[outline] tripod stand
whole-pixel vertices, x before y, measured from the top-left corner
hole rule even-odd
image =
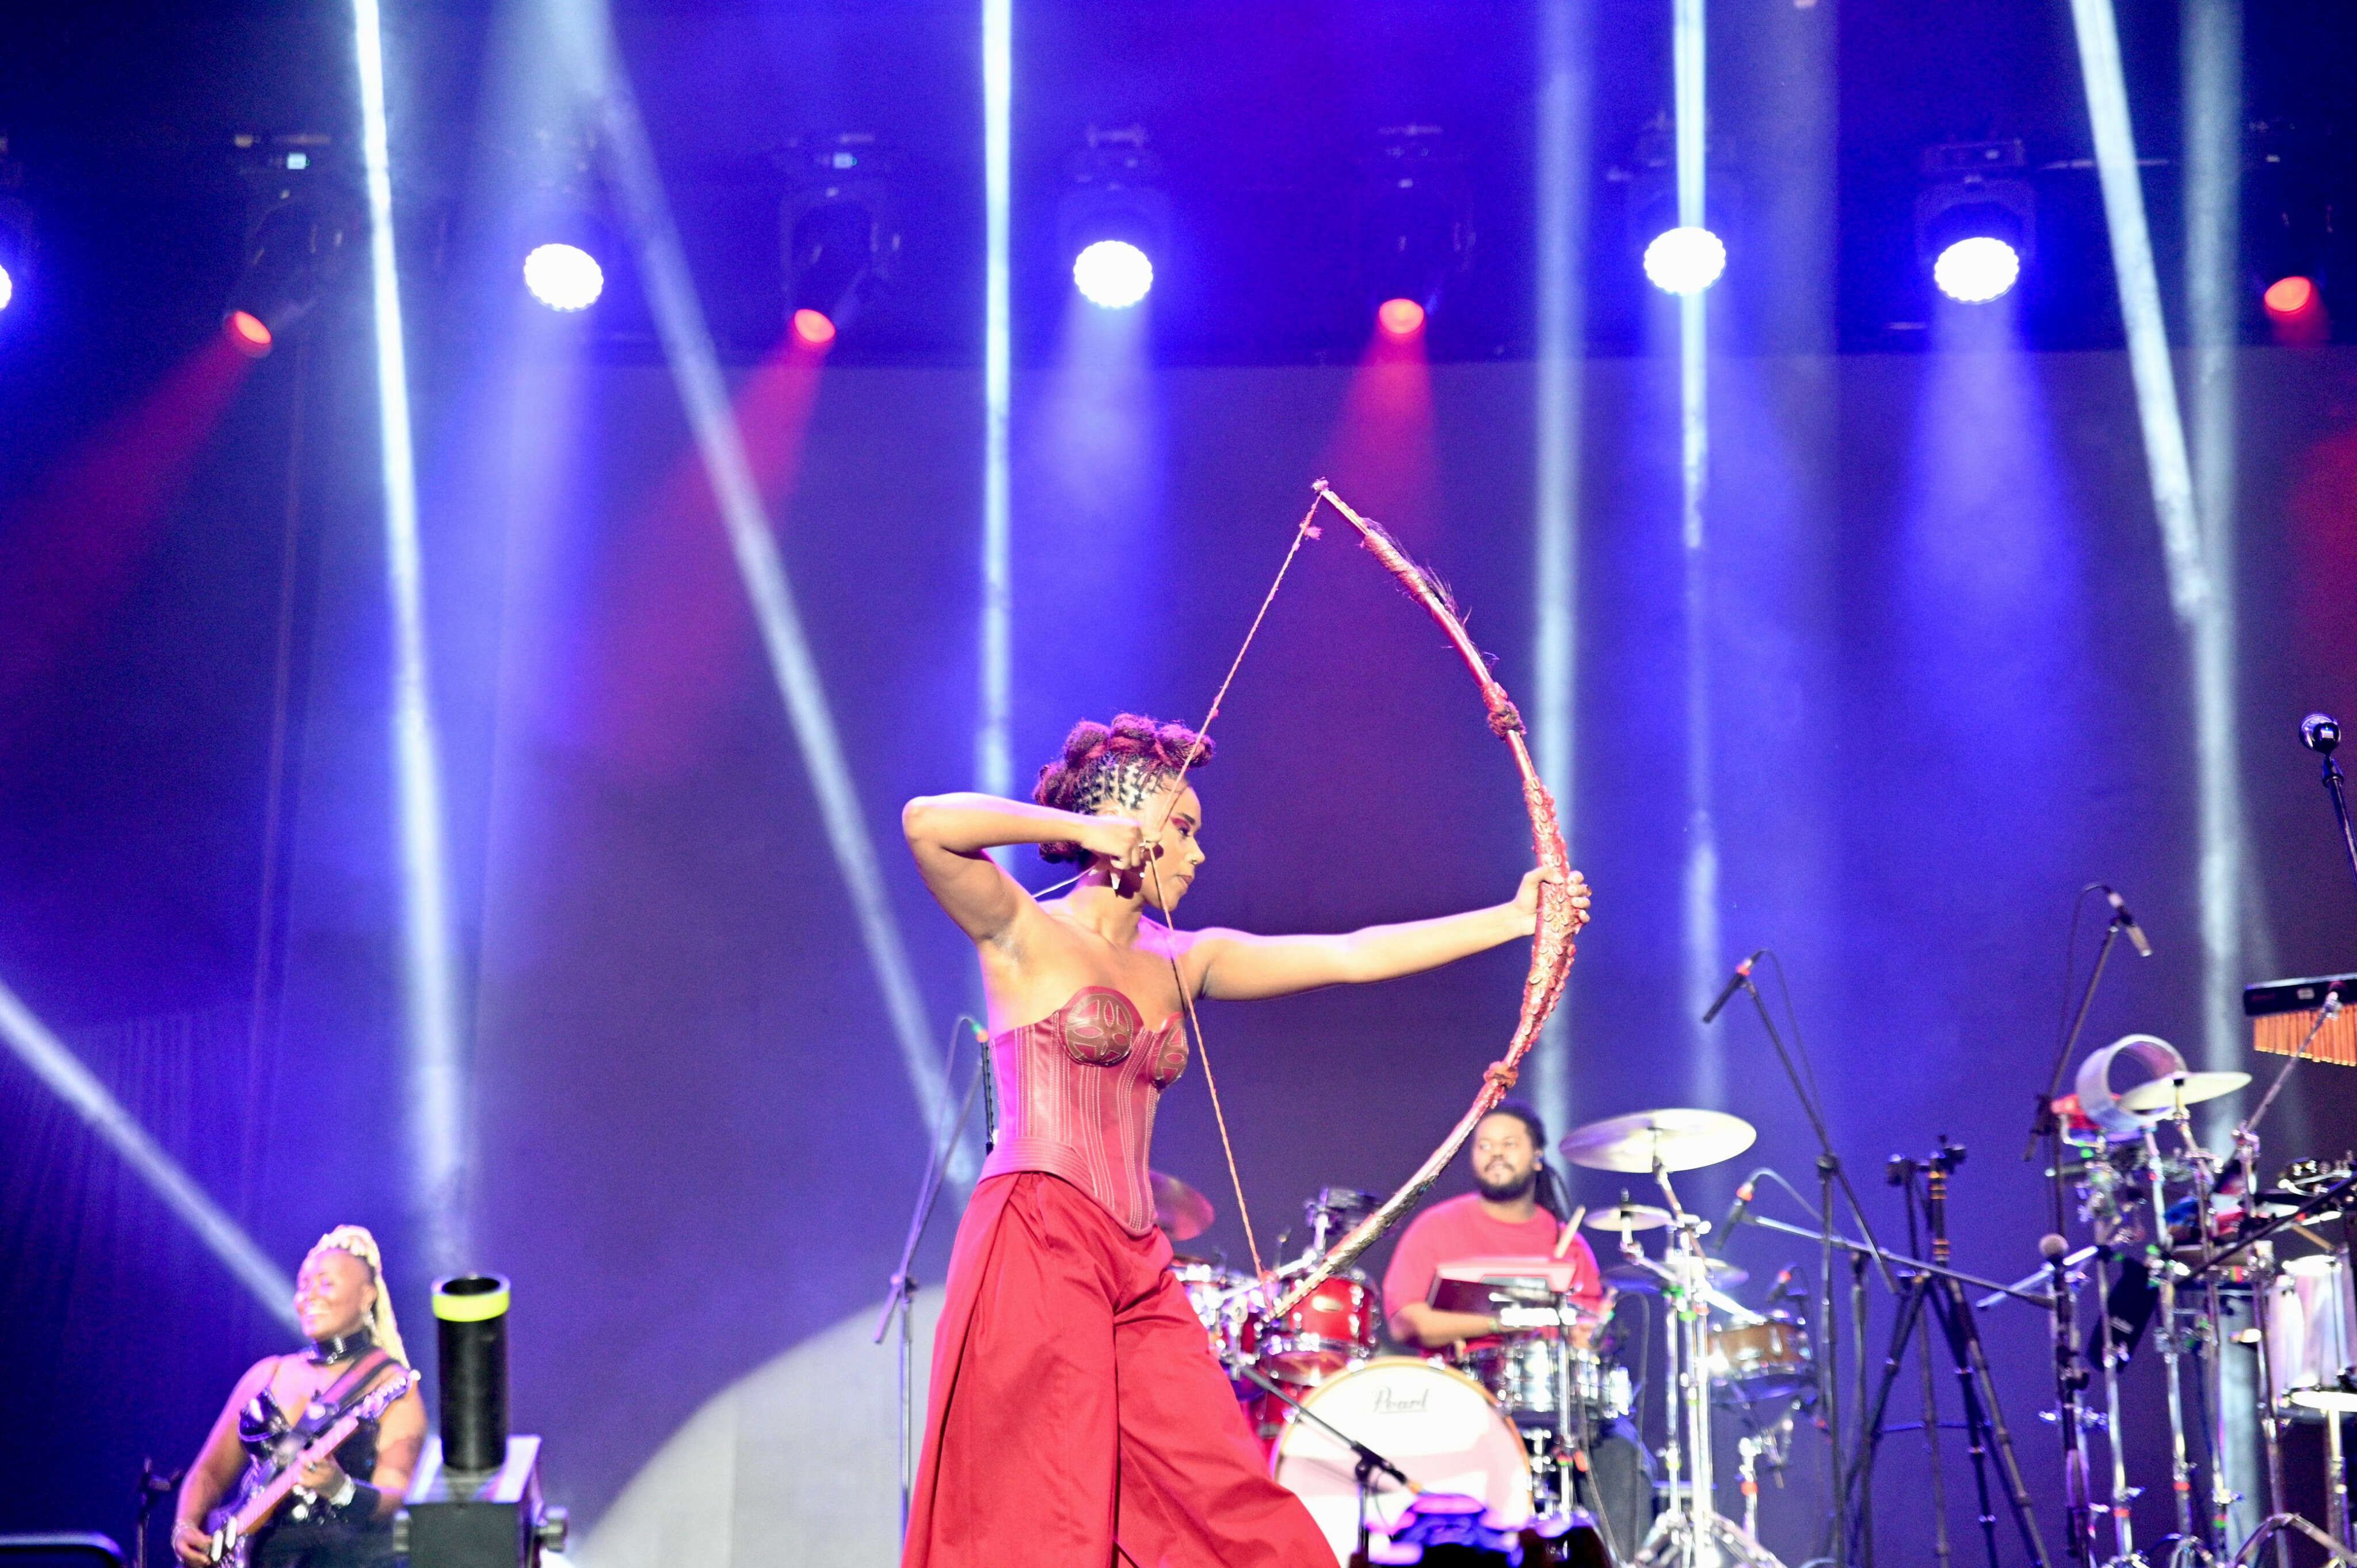
[[[1918,1201],[1935,1271],[1907,1271],[1881,1378],[1868,1408],[1853,1475],[1845,1491],[1855,1503],[1849,1528],[1857,1528],[1865,1519],[1864,1504],[1883,1432],[1883,1416],[1918,1324],[1927,1308],[1945,1338],[1961,1395],[1978,1503],[1978,1520],[1991,1568],[2000,1563],[1990,1470],[1993,1461],[2003,1484],[2005,1497],[2034,1568],[2045,1568],[2047,1556],[1999,1402],[1973,1310],[1957,1280],[1945,1271],[1952,1254],[1945,1224],[1949,1176],[1965,1158],[1965,1150],[1943,1138],[1927,1160],[1896,1157],[1889,1167],[1892,1184],[1904,1187],[1912,1211]],[[1926,1423],[1936,1434],[1936,1410],[1927,1403]]]

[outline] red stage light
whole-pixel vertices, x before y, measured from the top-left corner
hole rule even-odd
[[[258,359],[268,354],[273,345],[273,335],[268,326],[257,317],[244,310],[235,310],[225,318],[224,330],[231,344],[242,353],[250,358]]]
[[[1383,302],[1376,312],[1379,325],[1383,331],[1394,337],[1408,337],[1421,329],[1426,320],[1426,310],[1417,301],[1403,297],[1396,297]]]
[[[2268,286],[2263,295],[2264,306],[2271,316],[2280,318],[2297,316],[2317,304],[2318,293],[2313,281],[2304,276],[2293,275],[2279,279]]]
[[[801,342],[811,348],[824,348],[831,344],[836,336],[836,327],[825,314],[815,309],[805,307],[796,309],[791,316],[791,330]]]

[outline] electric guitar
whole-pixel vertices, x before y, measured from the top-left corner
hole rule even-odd
[[[393,1372],[342,1412],[323,1432],[290,1457],[284,1447],[272,1455],[259,1457],[248,1468],[233,1500],[208,1515],[210,1561],[225,1568],[249,1568],[253,1532],[267,1521],[310,1466],[330,1457],[362,1422],[378,1418],[414,1384],[415,1373],[393,1362]]]

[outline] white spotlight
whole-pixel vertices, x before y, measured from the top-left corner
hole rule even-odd
[[[545,243],[533,248],[523,260],[522,275],[528,289],[540,303],[558,311],[572,312],[586,308],[600,296],[605,282],[601,266],[587,252],[569,243]]]
[[[0,310],[5,310],[13,299],[15,286],[13,278],[5,265],[0,265]]]
[[[2020,259],[2014,247],[1999,238],[1984,235],[1961,239],[1944,248],[1934,261],[1933,280],[1943,294],[1962,303],[1983,303],[1996,300],[2012,290],[2020,274]]]
[[[1699,226],[1682,226],[1663,231],[1648,244],[1642,257],[1643,269],[1649,280],[1663,291],[1679,295],[1697,295],[1711,286],[1724,272],[1727,258],[1724,244],[1715,233]]]
[[[1144,298],[1153,285],[1153,268],[1146,252],[1134,244],[1119,240],[1101,240],[1085,246],[1075,258],[1072,270],[1075,285],[1085,298],[1101,308],[1118,309],[1133,306]]]

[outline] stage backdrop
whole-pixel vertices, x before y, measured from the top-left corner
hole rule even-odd
[[[665,371],[548,360],[488,386],[444,377],[424,419],[435,639],[468,986],[467,1261],[512,1275],[515,1425],[547,1436],[547,1479],[598,1563],[888,1561],[893,1528],[891,1350],[866,1343],[923,1164],[927,1133],[837,861]],[[1953,1223],[1962,1267],[2008,1279],[2034,1265],[2046,1200],[2022,1137],[2056,1038],[2073,895],[2094,878],[2126,889],[2159,956],[2114,960],[2086,1043],[2149,1029],[2201,1053],[2194,754],[2186,645],[2171,616],[2124,358],[1991,352],[1732,361],[1715,370],[1704,645],[1722,960],[1772,945],[1836,1144],[1883,1239],[1907,1234],[1883,1159],[1962,1142]],[[37,751],[9,750],[5,973],[290,1270],[312,1235],[343,1219],[380,1229],[414,1348],[430,1346],[422,1233],[411,1210],[379,543],[358,479],[315,478],[306,542],[282,999],[255,1032],[244,982],[275,601],[235,587],[276,537],[228,461],[191,481],[101,658],[69,666]],[[1050,756],[1071,720],[1130,709],[1198,722],[1319,474],[1363,495],[1454,587],[1509,689],[1533,698],[1532,370],[1499,362],[1432,371],[1429,470],[1404,475],[1342,369],[1169,369],[1125,382],[1119,438],[1088,445],[1092,390],[1047,368],[1018,376],[1013,574],[1018,776]],[[1598,892],[1566,1004],[1574,1119],[1708,1102],[1760,1127],[1750,1155],[1681,1182],[1684,1201],[1715,1214],[1758,1164],[1812,1191],[1814,1144],[1748,1003],[1700,1034],[1681,978],[1689,774],[1674,367],[1645,358],[1587,366],[1578,550],[1573,854]],[[1513,779],[1450,652],[1415,608],[1334,527],[1305,549],[1220,717],[1191,923],[1313,931],[1438,913],[1506,897],[1529,854]],[[903,799],[972,783],[980,514],[978,380],[961,371],[767,367],[736,383],[844,760],[937,1037],[978,998],[969,953],[909,870],[895,828]],[[137,1457],[183,1464],[238,1370],[285,1340],[15,1062],[0,1069],[1,1527],[126,1527]],[[2310,706],[2357,711],[2349,568],[2357,556],[2357,358],[2340,352],[2244,354],[2239,771],[2249,806],[2249,979],[2353,966],[2357,907],[2296,723]],[[1202,1014],[1263,1247],[1322,1184],[1389,1190],[1457,1116],[1512,1027],[1525,955],[1501,950],[1433,976]],[[2059,1516],[2043,1319],[2010,1305],[1981,1319],[2050,1545]],[[1203,1252],[1244,1253],[1199,1063],[1165,1100],[1155,1157],[1220,1207]],[[2306,1069],[2269,1125],[2271,1160],[2341,1151],[2357,1073]],[[229,847],[142,837],[140,792],[90,785],[141,713],[162,733],[156,798]],[[1918,1434],[1888,1443],[1875,1518],[1888,1552],[1921,1552],[1932,1496]],[[1804,1419],[1763,1533],[1788,1563],[1814,1556],[1823,1448]],[[221,437],[282,456],[288,365],[271,361]],[[2165,1528],[2154,1370],[2130,1372],[2143,1526]],[[354,379],[315,370],[319,420],[367,450]],[[1727,1250],[1761,1287],[1810,1247],[1748,1230]],[[185,710],[154,696],[156,675],[189,660],[223,673]],[[917,1264],[934,1300],[961,1196],[951,1191]],[[1969,1473],[1948,1442],[1948,1526],[1973,1550]],[[205,758],[239,758],[214,807],[189,804]],[[1575,1171],[1576,1197],[1604,1204],[1641,1181]],[[210,940],[184,986],[154,978]],[[1759,1210],[1806,1222],[1771,1183]],[[1890,1301],[1872,1285],[1877,1358]],[[1921,1413],[1911,1371],[1893,1411]]]

